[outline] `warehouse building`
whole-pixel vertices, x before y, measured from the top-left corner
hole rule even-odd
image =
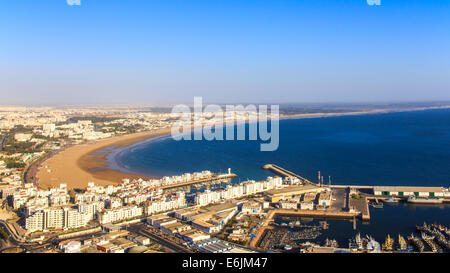
[[[448,188],[438,187],[424,187],[402,186],[374,186],[374,194],[378,196],[389,196],[406,197],[410,196],[423,197],[446,197],[450,198],[450,194]]]

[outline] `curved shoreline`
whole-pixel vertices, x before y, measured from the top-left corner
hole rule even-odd
[[[127,178],[133,179],[138,178],[150,178],[150,176],[142,175],[127,169],[119,165],[116,158],[124,149],[135,145],[139,145],[145,142],[171,133],[171,128],[165,128],[152,131],[149,131],[114,137],[72,146],[61,151],[43,162],[38,168],[36,176],[40,188],[48,188],[57,186],[61,183],[66,183],[69,188],[85,188],[90,181],[100,185],[107,185],[120,183],[122,179]],[[437,109],[450,108],[448,105],[444,107],[437,107],[406,109],[377,109],[365,111],[360,111],[340,113],[324,113],[302,114],[286,116],[281,116],[279,120],[293,119],[335,117],[339,116],[358,115],[383,114],[395,112],[416,111]],[[122,150],[112,158],[117,168],[110,168],[111,162],[107,160],[109,155],[119,150]]]
[[[36,176],[37,182],[40,188],[48,188],[57,186],[62,183],[66,183],[68,188],[85,188],[89,182],[94,182],[99,185],[119,184],[123,178],[149,178],[147,176],[129,172],[125,172],[108,168],[107,156],[111,151],[102,151],[109,148],[124,148],[136,143],[159,136],[170,134],[170,128],[165,128],[152,131],[149,131],[114,137],[72,146],[56,154],[42,163],[38,168]]]
[[[324,118],[339,117],[348,116],[369,115],[373,115],[405,112],[416,111],[436,110],[443,109],[449,109],[450,106],[440,106],[438,107],[426,107],[407,109],[377,109],[362,111],[347,112],[337,113],[317,113],[299,114],[279,117],[279,120],[306,119],[309,118]],[[128,173],[131,173],[139,175],[143,175],[145,174],[140,174],[120,164],[117,158],[124,152],[131,148],[145,143],[151,141],[155,140],[159,137],[163,137],[163,135],[157,136],[137,142],[124,148],[119,151],[114,151],[111,153],[116,153],[111,159],[116,166],[116,170]],[[234,126],[239,123],[246,123],[258,122],[253,120],[251,121],[247,120],[245,121],[236,122],[232,125]],[[223,124],[219,126],[231,126],[231,124]],[[192,127],[192,131],[196,129]]]

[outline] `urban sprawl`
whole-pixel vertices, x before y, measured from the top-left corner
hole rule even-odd
[[[395,252],[400,251],[423,252],[448,252],[450,248],[450,228],[437,224],[418,225],[409,237],[405,238],[401,235],[386,235],[385,241],[380,243],[369,235],[349,238],[349,245],[340,245],[332,238],[319,242],[314,241],[324,230],[332,227],[324,219],[317,225],[301,222],[300,217],[349,219],[353,221],[370,219],[370,207],[379,208],[386,202],[445,203],[450,200],[450,190],[440,187],[385,187],[332,185],[324,182],[320,172],[315,183],[271,163],[261,167],[275,174],[262,181],[251,180],[235,182],[230,168],[227,173],[214,173],[208,170],[161,178],[126,178],[113,184],[101,185],[87,180],[87,187],[77,188],[65,183],[59,183],[47,188],[42,187],[36,177],[36,171],[53,172],[42,163],[57,152],[78,144],[85,144],[117,136],[168,128],[177,117],[166,111],[120,108],[97,108],[1,107],[0,112],[0,193],[1,199],[0,220],[1,252],[101,252],[106,253],[141,252],[205,252],[212,253],[267,252]],[[254,113],[236,111],[232,122],[249,121]],[[200,124],[216,124],[214,113],[204,113]]]

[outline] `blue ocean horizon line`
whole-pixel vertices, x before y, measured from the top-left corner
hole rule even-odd
[[[315,182],[318,169],[326,176],[330,175],[333,183],[344,185],[348,184],[369,185],[404,185],[449,186],[450,147],[450,109],[433,109],[425,111],[421,110],[384,113],[380,115],[365,114],[355,115],[326,116],[336,119],[284,119],[280,121],[280,148],[274,152],[259,152],[258,141],[175,141],[168,135],[144,141],[126,148],[115,154],[114,160],[120,168],[127,165],[124,171],[155,176],[176,175],[186,172],[202,171],[206,169],[217,172],[224,172],[229,167],[242,178],[263,179],[272,174],[259,168],[266,163],[274,163],[300,174]]]

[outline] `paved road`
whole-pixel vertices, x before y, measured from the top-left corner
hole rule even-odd
[[[345,210],[347,207],[346,201],[347,195],[347,190],[345,189],[333,189],[333,198],[336,199],[331,202],[331,210],[340,211],[345,211]]]
[[[149,238],[153,241],[174,251],[178,253],[195,253],[186,247],[167,238],[165,238],[171,235],[161,235],[154,232],[150,229],[144,224],[140,223],[141,224],[133,224],[128,226],[128,230],[135,233]],[[0,221],[0,223],[8,233],[10,235],[9,240],[14,246],[20,247],[30,252],[35,252],[40,250],[44,250],[50,246],[58,244],[60,241],[67,240],[65,239],[49,238],[39,244],[40,243],[34,242],[26,242],[18,238],[16,233],[12,230],[9,224],[4,221]],[[69,238],[76,240],[83,240],[93,237],[91,236],[99,235],[100,231],[96,233],[87,234]]]
[[[10,239],[13,243],[18,244],[22,243],[22,242],[16,233],[13,231],[8,223],[2,220],[0,220],[0,225],[2,225],[7,233],[10,235]]]
[[[4,146],[6,142],[8,135],[6,134],[2,140],[1,145],[1,150],[3,151],[4,150]]]

